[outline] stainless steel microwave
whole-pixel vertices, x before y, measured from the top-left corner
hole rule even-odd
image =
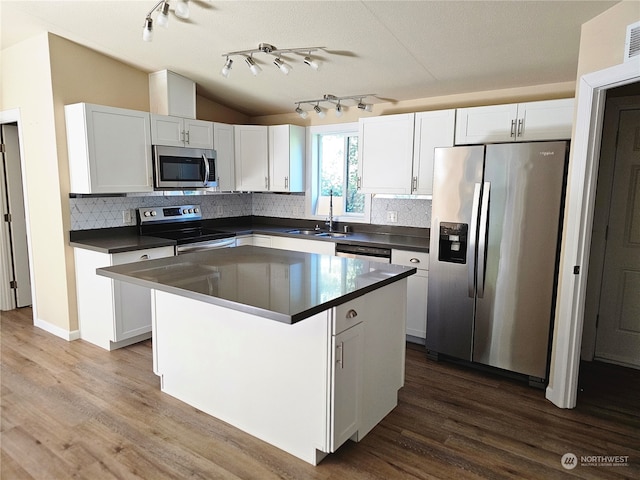
[[[160,189],[170,188],[185,189],[216,187],[218,183],[216,156],[215,150],[183,147],[165,146],[154,146],[154,172],[155,188]]]

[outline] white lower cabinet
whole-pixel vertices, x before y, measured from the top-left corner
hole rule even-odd
[[[144,260],[174,256],[174,247],[163,247],[111,254],[79,248],[74,249],[76,276],[76,287],[80,338],[108,350],[119,348],[151,337],[151,299],[149,289],[130,284],[112,280],[96,274],[96,268],[118,265]]]
[[[417,268],[417,273],[408,278],[407,307],[407,327],[406,332],[408,340],[424,344],[426,336],[427,314],[428,280],[429,253],[392,249],[392,254],[391,263],[395,264],[413,267]]]
[[[271,239],[271,247],[273,248],[310,253],[333,255],[335,254],[335,246],[334,242],[300,238],[292,238],[288,237],[272,236]]]

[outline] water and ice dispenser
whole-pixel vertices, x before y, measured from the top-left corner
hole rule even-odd
[[[465,264],[467,259],[468,224],[462,223],[441,222],[439,232],[439,247],[438,260],[443,262]]]

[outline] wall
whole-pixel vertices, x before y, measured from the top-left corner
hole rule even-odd
[[[246,124],[250,123],[249,117],[232,109],[210,100],[200,95],[196,95],[196,118],[203,120],[234,124]]]

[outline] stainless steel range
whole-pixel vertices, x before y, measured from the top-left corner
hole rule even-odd
[[[137,209],[137,221],[140,235],[177,240],[176,252],[178,255],[190,252],[211,249],[235,247],[235,234],[211,229],[204,226],[199,205],[184,205],[180,206],[160,207],[146,207]]]

